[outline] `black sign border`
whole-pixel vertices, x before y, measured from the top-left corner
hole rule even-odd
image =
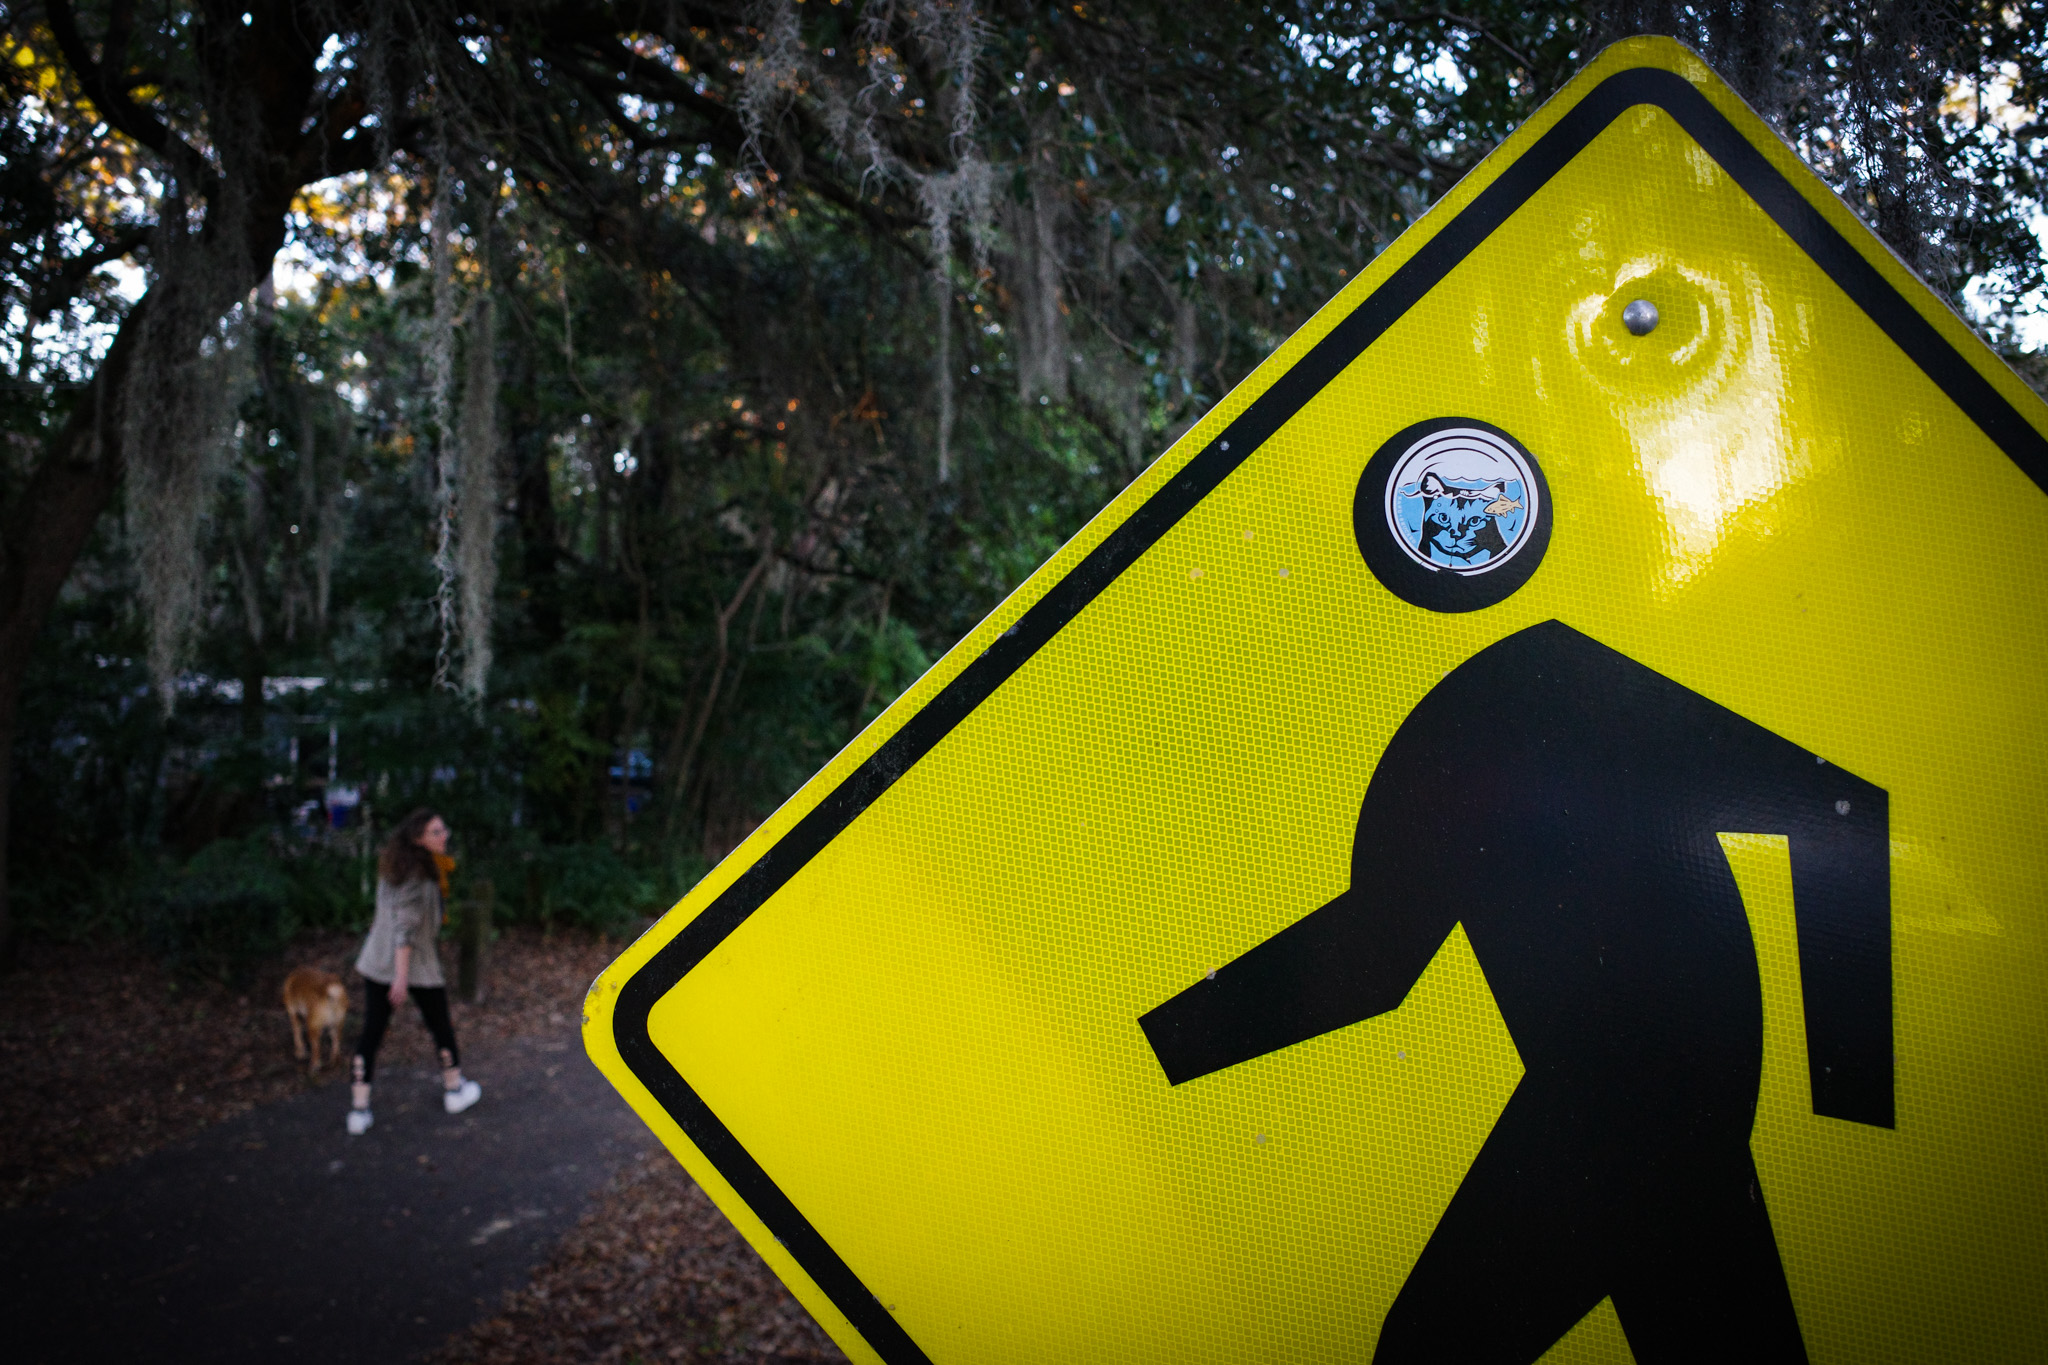
[[[1604,79],[1119,525],[1006,631],[893,734],[622,986],[612,1020],[620,1058],[835,1306],[888,1365],[930,1365],[926,1354],[660,1052],[649,1034],[650,1012],[661,998],[1159,539],[1623,113],[1649,105],[1671,116],[1814,262],[2036,485],[2048,493],[2048,441],[1698,89],[1674,71],[1639,66]]]

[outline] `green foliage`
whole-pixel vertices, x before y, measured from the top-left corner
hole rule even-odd
[[[667,908],[656,879],[603,844],[555,846],[538,851],[527,867],[525,913],[547,927],[571,927],[617,937],[631,936],[646,918]]]
[[[262,845],[286,886],[286,911],[298,927],[308,929],[366,930],[372,914],[375,877],[375,855],[305,841],[295,848],[290,836],[280,841],[273,836]]]
[[[174,973],[188,979],[210,979],[241,988],[257,966],[279,954],[302,929],[358,929],[367,926],[369,905],[360,888],[360,861],[323,850],[282,848],[266,831],[251,836],[215,840],[178,871],[159,870],[140,894],[137,930],[144,944]]]
[[[140,926],[143,943],[172,973],[187,979],[211,979],[236,987],[244,986],[257,965],[281,952],[300,928],[293,906],[293,888],[260,835],[254,840],[221,839],[208,846],[186,867],[148,897]]]
[[[1900,28],[1907,7],[1511,4],[983,5],[972,32],[923,7],[811,4],[793,12],[794,44],[764,51],[763,7],[711,1],[691,9],[513,4],[492,11],[488,42],[464,7],[416,6],[403,27],[407,91],[348,95],[426,102],[377,112],[384,129],[436,127],[450,146],[395,145],[387,170],[313,186],[289,221],[305,270],[246,310],[247,384],[199,533],[209,573],[176,714],[149,705],[140,587],[115,517],[77,564],[21,693],[10,848],[17,915],[40,934],[148,931],[198,973],[230,973],[287,925],[360,925],[371,844],[415,805],[433,806],[454,826],[463,879],[492,877],[501,920],[623,932],[675,900],[1564,81],[1614,25],[1676,28],[1737,78],[1843,189],[1869,193],[1896,246],[1933,252],[1986,285],[2008,351],[2014,296],[2042,279],[2025,223],[2040,201],[2040,126],[1936,112],[1954,79],[2012,65],[2014,99],[2040,108],[2041,4],[1957,12]],[[482,344],[497,347],[496,566],[489,686],[476,698],[436,689],[440,451],[454,395],[436,387]],[[10,299],[43,294],[79,187],[14,164],[129,165],[53,149],[54,121],[0,116],[0,226],[20,229],[0,260]],[[13,498],[91,363],[83,340],[62,364],[28,345],[0,399],[0,497]],[[458,305],[491,293],[496,335],[436,324],[429,217],[439,204]],[[340,25],[327,81],[367,68],[368,36],[324,9],[300,17]],[[81,274],[64,306],[107,323],[124,307],[101,274]],[[361,795],[348,829],[326,828],[329,782]],[[181,70],[182,28],[136,37]],[[80,111],[65,138],[114,137]],[[125,217],[78,238],[113,244]]]

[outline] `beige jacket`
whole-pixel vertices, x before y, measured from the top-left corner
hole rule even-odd
[[[436,987],[446,985],[435,946],[443,918],[442,898],[435,878],[418,878],[397,887],[380,878],[377,885],[375,917],[356,964],[356,970],[369,980],[387,984],[394,980],[396,948],[409,945],[413,951],[407,976],[409,986]]]

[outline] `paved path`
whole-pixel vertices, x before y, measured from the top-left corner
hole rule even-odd
[[[523,1282],[613,1172],[653,1139],[566,1033],[471,1049],[465,1069],[485,1086],[484,1100],[463,1116],[443,1114],[433,1071],[387,1065],[378,1079],[376,1126],[362,1138],[348,1138],[341,1125],[347,1092],[337,1083],[258,1110],[0,1218],[0,1299],[7,1307],[6,1358],[15,1361],[398,1362],[413,1359],[497,1306],[501,1293]]]

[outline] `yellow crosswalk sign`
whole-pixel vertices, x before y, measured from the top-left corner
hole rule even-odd
[[[585,1025],[590,1055],[854,1360],[909,1362],[2048,1360],[2048,743],[2048,411],[1692,53],[1646,38],[1610,48],[1331,302],[616,962],[592,988]]]

